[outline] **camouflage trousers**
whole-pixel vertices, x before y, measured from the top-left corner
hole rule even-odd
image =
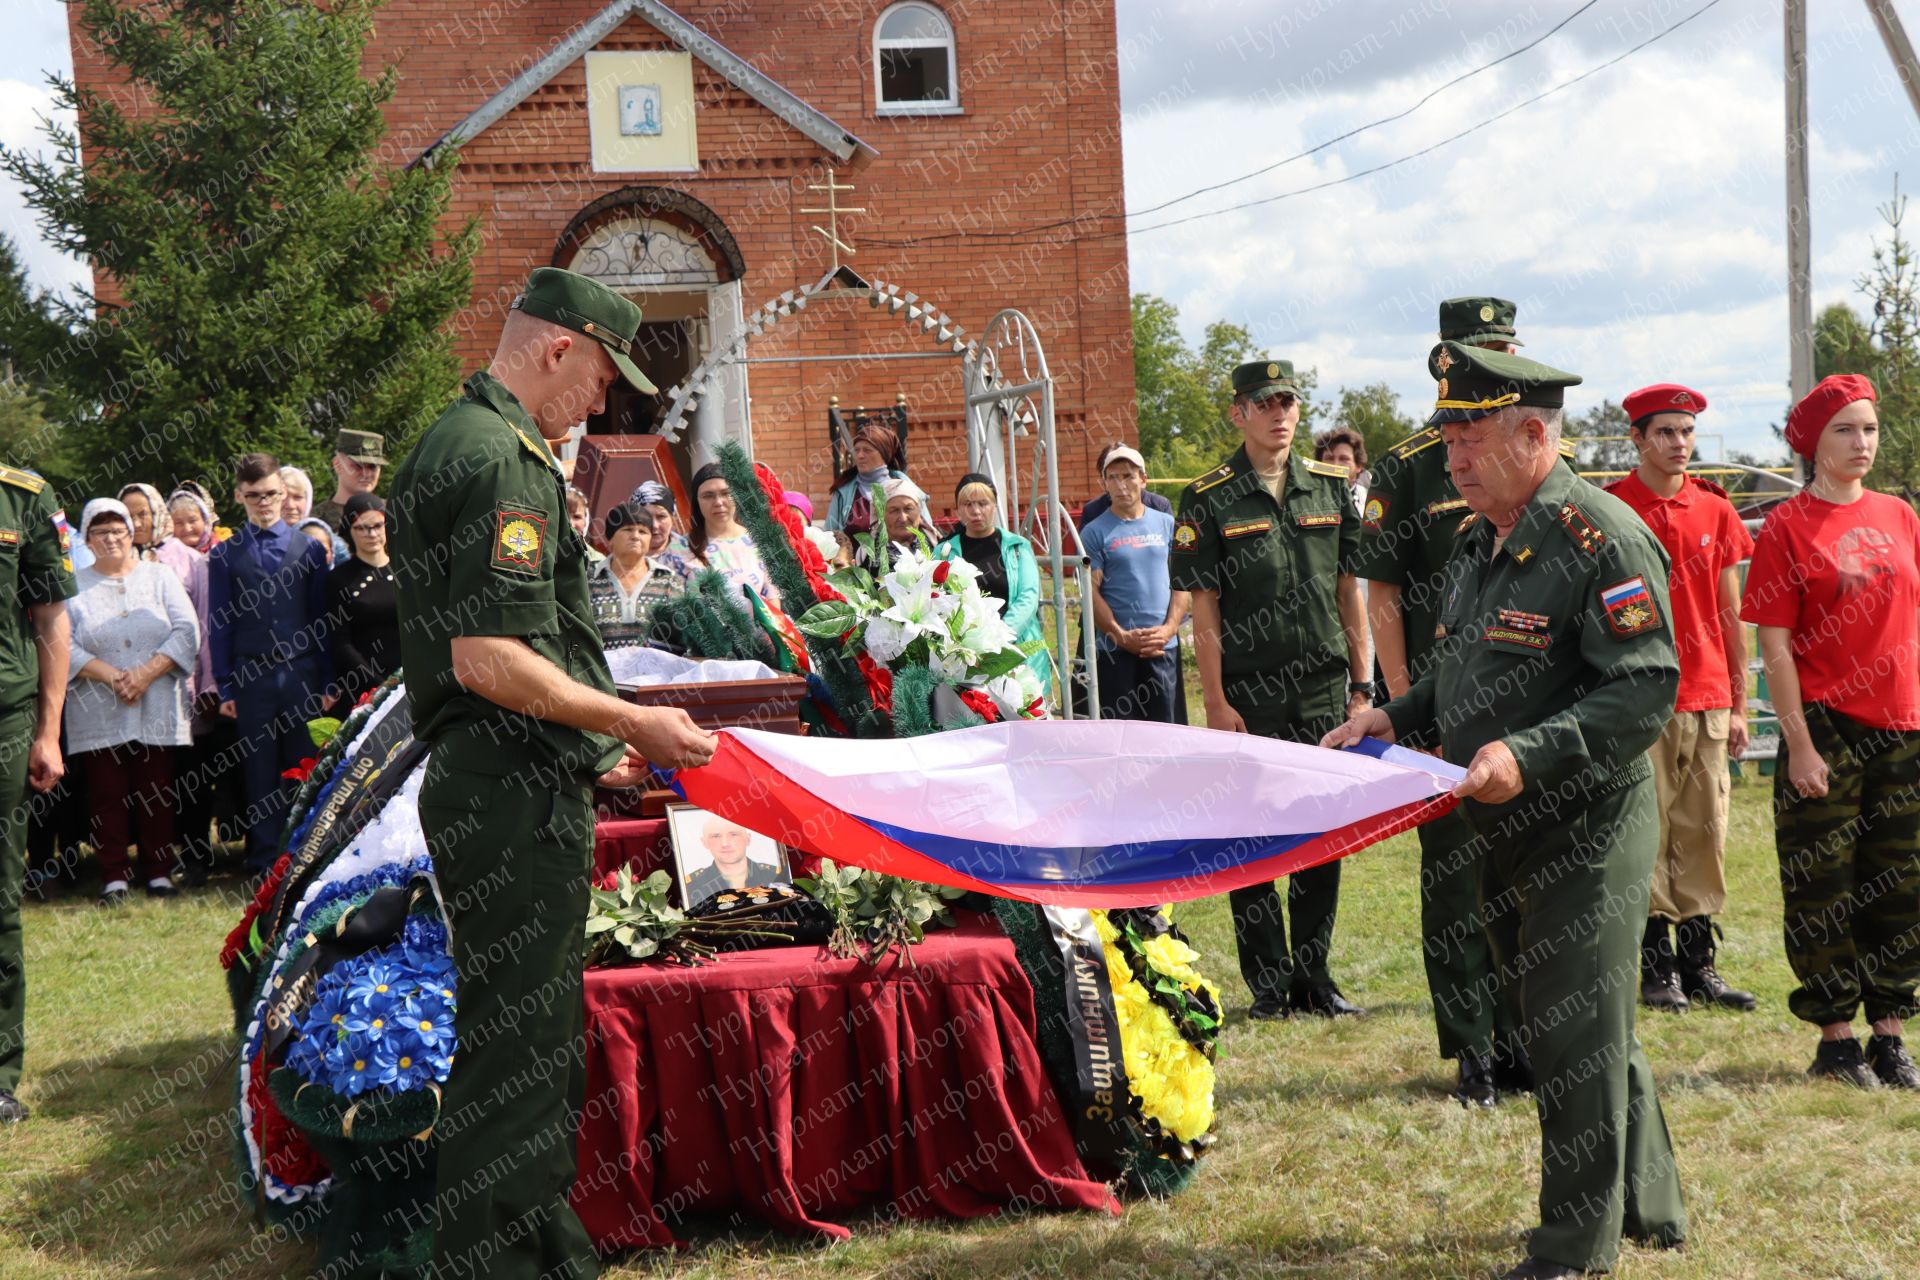
[[[1793,1015],[1818,1025],[1851,1021],[1863,1003],[1868,1020],[1916,1015],[1915,990],[1920,984],[1920,732],[1877,729],[1819,704],[1804,707],[1809,734],[1830,771],[1828,795],[1817,799],[1802,798],[1790,782],[1784,753],[1774,775],[1776,844],[1783,890],[1785,949],[1799,984],[1788,1000]]]

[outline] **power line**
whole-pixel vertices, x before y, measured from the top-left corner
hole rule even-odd
[[[1536,39],[1480,66],[1476,67],[1437,87],[1404,110],[1357,127],[1296,154],[1235,178],[1198,189],[1147,208],[1129,212],[1126,217],[1142,216],[1160,211],[1198,196],[1239,184],[1315,154],[1330,147],[1378,127],[1404,119],[1447,90],[1536,47],[1551,37],[1596,4],[1598,0],[1587,1]]]
[[[1399,158],[1354,173],[1303,188],[1158,223],[1115,231],[1093,232],[1045,242],[1058,248],[1081,242],[1141,234],[1278,202],[1342,185],[1403,165],[1480,131],[1520,111],[1612,67],[1669,36],[1720,4],[1722,0],[1707,0],[1698,9],[1630,48],[1582,73],[1553,86],[1455,134]],[[1010,231],[945,232],[899,240],[868,238],[864,243],[893,248],[908,248],[937,241],[968,239],[1019,241],[1034,235],[1079,223],[1082,219],[1070,218]]]

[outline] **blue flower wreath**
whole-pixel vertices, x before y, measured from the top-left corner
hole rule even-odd
[[[303,1079],[352,1098],[377,1088],[403,1093],[447,1080],[455,1047],[454,1024],[456,982],[444,925],[430,916],[410,916],[398,941],[334,965],[318,982],[313,999],[300,1018],[284,1062]]]

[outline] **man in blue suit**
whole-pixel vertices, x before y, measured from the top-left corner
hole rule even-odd
[[[320,545],[280,519],[285,492],[275,457],[254,452],[237,459],[235,499],[246,511],[247,523],[235,536],[214,546],[208,558],[208,612],[213,674],[221,696],[221,714],[235,718],[241,742],[247,868],[254,876],[268,871],[283,850],[278,847],[294,791],[282,774],[314,753],[306,722],[328,708],[331,673],[325,632],[327,555]]]

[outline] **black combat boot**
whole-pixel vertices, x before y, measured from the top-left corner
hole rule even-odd
[[[1681,920],[1676,927],[1678,947],[1678,969],[1683,991],[1691,1000],[1710,1006],[1743,1011],[1754,1011],[1757,1001],[1753,994],[1730,987],[1719,974],[1715,966],[1717,926],[1706,915]]]
[[[1907,1052],[1900,1036],[1884,1036],[1875,1034],[1870,1036],[1865,1054],[1866,1061],[1882,1084],[1887,1087],[1920,1091],[1920,1072]]]
[[[1816,1079],[1833,1079],[1857,1088],[1872,1090],[1880,1087],[1880,1081],[1874,1070],[1870,1068],[1857,1039],[1850,1036],[1841,1040],[1822,1040],[1819,1044],[1815,1060],[1808,1069],[1807,1075]]]
[[[1676,1013],[1688,1011],[1689,1002],[1681,986],[1676,966],[1676,958],[1667,922],[1657,917],[1649,918],[1643,939],[1642,962],[1641,1003],[1650,1008]]]

